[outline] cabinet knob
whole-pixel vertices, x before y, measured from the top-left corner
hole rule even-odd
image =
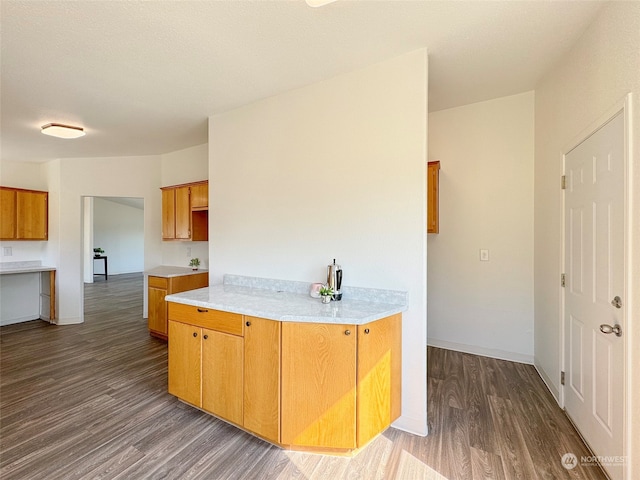
[[[251,322],[250,321],[246,321],[245,325],[248,327],[251,326]]]
[[[203,336],[204,340],[208,339],[208,335],[204,334],[206,335]]]
[[[351,334],[351,331],[349,330],[347,330],[343,333],[348,336]]]
[[[194,339],[196,336],[197,338],[197,334],[195,331],[193,334]]]
[[[364,331],[365,334],[369,334],[370,333],[370,329],[368,328],[367,327]]]

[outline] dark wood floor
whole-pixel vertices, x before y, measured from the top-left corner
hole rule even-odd
[[[563,469],[560,460],[563,454],[588,455],[586,448],[531,366],[432,348],[428,352],[428,412],[430,435],[421,438],[390,428],[353,459],[283,451],[184,404],[167,394],[167,344],[149,337],[142,315],[142,274],[119,275],[85,286],[85,324],[58,327],[39,321],[0,327],[0,479],[15,479],[231,479],[525,479],[605,479],[599,468],[579,466],[572,470]]]

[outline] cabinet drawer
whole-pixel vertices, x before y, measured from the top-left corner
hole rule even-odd
[[[243,315],[199,307],[169,302],[168,315],[170,320],[176,321],[235,335],[242,336],[244,332]]]
[[[148,278],[148,286],[151,287],[162,289],[167,289],[168,285],[168,278],[149,276]]]

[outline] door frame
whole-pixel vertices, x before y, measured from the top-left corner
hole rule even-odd
[[[623,315],[624,328],[623,333],[623,381],[624,385],[623,402],[623,454],[627,457],[622,475],[626,479],[630,479],[631,459],[631,411],[629,407],[632,403],[631,372],[630,368],[632,356],[631,343],[632,337],[631,314],[634,310],[631,285],[632,281],[632,271],[630,267],[632,240],[631,176],[632,134],[632,94],[628,93],[595,121],[577,135],[562,151],[562,175],[566,175],[566,156],[580,144],[595,133],[617,115],[622,113],[624,125],[623,165],[624,187],[623,239],[624,243],[623,292],[625,304]],[[565,288],[559,286],[560,292],[560,320],[559,330],[560,364],[562,373],[566,371],[565,357],[566,349],[565,327],[567,320],[565,314]],[[565,194],[562,190],[561,206],[562,210],[560,272],[565,273],[566,248],[565,227],[566,223],[565,206]],[[565,410],[565,385],[559,384],[559,406]]]

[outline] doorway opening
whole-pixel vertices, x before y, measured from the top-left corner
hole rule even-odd
[[[102,197],[92,196],[82,198],[83,236],[82,249],[84,314],[86,319],[89,308],[93,311],[97,308],[102,311],[108,309],[117,310],[120,306],[117,298],[117,290],[122,287],[123,281],[141,297],[143,296],[144,248],[144,199],[133,197]],[[91,301],[87,303],[87,293],[90,293]],[[139,318],[143,317],[142,310]]]

